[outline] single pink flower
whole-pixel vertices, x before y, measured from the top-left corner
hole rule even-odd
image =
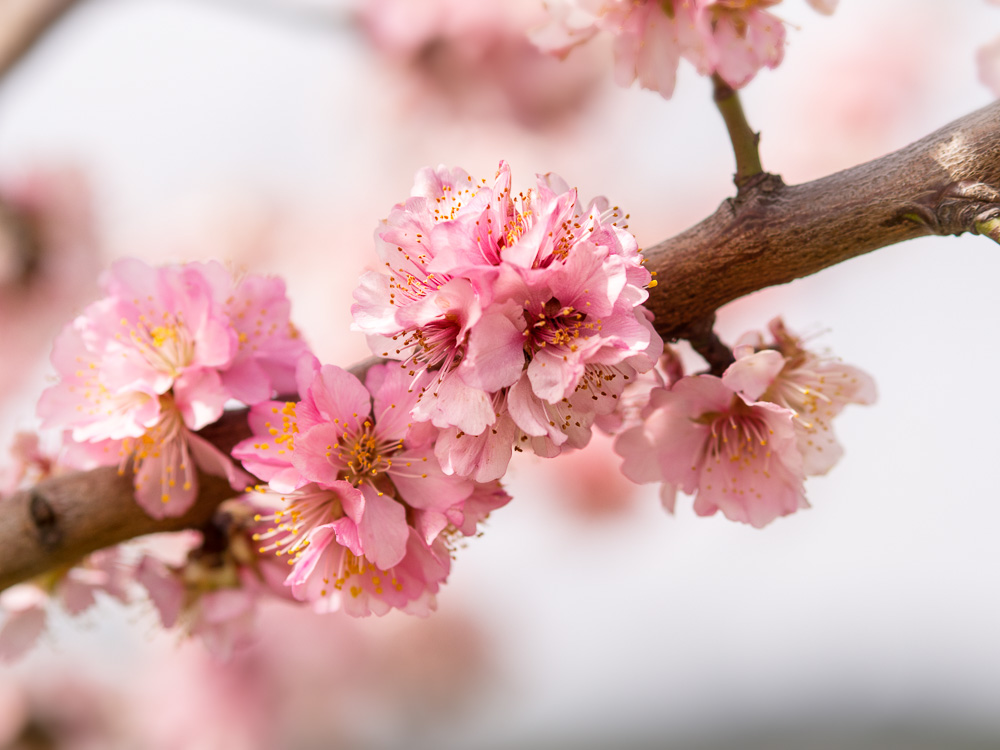
[[[293,381],[294,360],[305,348],[288,321],[288,306],[282,282],[250,276],[237,284],[219,263],[193,264],[155,269],[135,259],[118,260],[102,281],[107,297],[90,305],[57,339],[51,358],[62,380],[44,392],[37,409],[45,427],[66,429],[71,440],[64,461],[77,469],[118,463],[123,473],[131,460],[134,472],[137,502],[153,517],[182,515],[191,505],[197,493],[197,468],[228,478],[234,488],[242,489],[248,479],[228,458],[193,432],[217,420],[229,398],[256,400],[272,397],[277,388],[287,389]]]
[[[843,363],[832,357],[818,355],[805,349],[800,338],[789,332],[779,317],[768,323],[773,341],[765,345],[759,335],[753,344],[737,347],[736,354],[738,358],[729,370],[730,382],[741,392],[747,393],[742,384],[744,378],[755,388],[761,378],[767,384],[757,397],[780,405],[792,411],[799,449],[804,461],[804,470],[807,475],[826,474],[844,453],[832,430],[832,421],[849,403],[869,405],[876,400],[876,388],[872,377],[857,368]]]
[[[707,0],[704,7],[712,19],[712,33],[711,42],[715,50],[714,72],[734,88],[744,87],[762,67],[775,68],[781,63],[784,54],[785,30],[783,22],[764,8],[780,3],[780,0]]]
[[[663,482],[661,495],[665,508],[673,512],[676,489],[695,496],[694,509],[698,515],[711,515],[720,509],[729,520],[741,521],[760,528],[776,518],[808,506],[803,491],[804,472],[791,410],[735,391],[730,370],[720,379],[709,375],[682,378],[669,389],[653,389],[642,423],[618,436],[614,449],[624,458],[622,472],[635,482]],[[759,377],[754,390],[761,392],[766,385],[766,378]],[[749,390],[749,379],[741,382]]]

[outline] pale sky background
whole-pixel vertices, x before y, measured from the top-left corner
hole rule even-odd
[[[892,247],[730,306],[720,313],[720,332],[729,341],[781,313],[793,331],[826,333],[815,342],[874,375],[881,395],[874,408],[849,407],[836,426],[847,454],[830,475],[806,482],[812,508],[759,530],[693,515],[690,499],[679,498],[676,518],[665,515],[648,486],[627,513],[595,521],[565,511],[558,474],[529,459],[514,466],[508,484],[515,501],[490,519],[485,535],[461,551],[438,602],[442,616],[462,612],[485,634],[493,671],[460,712],[422,729],[425,743],[441,748],[674,746],[748,747],[747,735],[812,724],[863,732],[883,727],[983,735],[1000,745],[1000,547],[999,400],[996,396],[999,251],[985,238],[927,238]],[[730,193],[731,153],[707,83],[683,67],[674,100],[612,87],[606,79],[580,121],[534,131],[493,116],[420,104],[419,93],[345,25],[313,26],[295,19],[306,4],[199,0],[97,0],[84,4],[0,90],[0,174],[65,160],[84,166],[94,182],[108,260],[126,253],[157,260],[220,256],[279,216],[288,224],[268,249],[244,250],[234,261],[288,278],[295,319],[323,358],[345,365],[365,354],[363,339],[346,331],[354,274],[374,257],[370,234],[423,165],[460,165],[475,175],[491,175],[501,157],[511,163],[516,187],[529,187],[535,172],[557,171],[585,197],[603,193],[632,213],[631,227],[645,247],[704,218]],[[779,10],[794,26],[783,67],[761,73],[742,95],[751,125],[761,130],[764,165],[790,182],[807,180],[893,150],[993,100],[976,78],[973,51],[1000,33],[1000,9],[977,1],[845,0],[830,19],[789,0]],[[87,622],[57,623],[56,634],[12,673],[24,676],[66,661],[104,679],[142,672],[148,650],[172,648],[172,639],[154,639],[149,619],[106,605]],[[0,405],[0,438],[31,424],[29,401],[44,387],[47,364],[40,360],[31,388]],[[358,731],[375,747],[400,745],[400,724],[384,718]],[[396,616],[359,624],[376,638],[408,638]]]

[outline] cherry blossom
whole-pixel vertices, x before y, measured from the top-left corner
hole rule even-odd
[[[635,482],[662,482],[661,497],[665,508],[673,513],[677,489],[695,496],[694,509],[699,516],[711,515],[720,510],[728,519],[748,523],[759,529],[778,517],[807,506],[803,486],[805,473],[790,409],[756,399],[767,385],[766,376],[742,373],[738,384],[744,389],[738,392],[731,367],[721,378],[705,375],[683,377],[669,388],[654,388],[643,414],[643,423],[620,434],[614,448],[624,459],[621,471]]]
[[[849,403],[871,405],[876,399],[876,385],[869,375],[832,357],[818,355],[803,348],[801,339],[789,332],[779,317],[768,323],[773,341],[765,345],[760,335],[746,337],[744,345],[736,348],[737,361],[730,369],[731,382],[735,383],[746,376],[752,384],[760,377],[767,379],[766,389],[759,395],[760,399],[784,406],[793,412],[799,450],[803,457],[805,474],[810,475],[826,474],[844,453],[832,430],[832,421]]]
[[[820,356],[804,348],[801,339],[789,332],[779,317],[769,322],[770,343],[758,331],[744,335],[734,351],[736,361],[718,378],[708,375],[682,377],[678,359],[668,350],[661,363],[663,383],[648,390],[648,400],[637,420],[632,412],[614,447],[624,459],[622,471],[635,482],[663,482],[661,497],[666,508],[673,513],[677,489],[696,496],[694,508],[699,515],[709,515],[720,509],[726,517],[759,527],[807,505],[803,490],[804,476],[827,473],[843,453],[830,424],[848,403],[869,404],[875,401],[875,384],[868,375],[829,356]],[[636,395],[641,397],[644,389],[636,388]]]
[[[601,66],[596,56],[576,60],[576,65],[561,65],[531,43],[526,32],[544,21],[545,11],[539,0],[420,0],[364,0],[359,4],[358,19],[368,40],[404,86],[403,97],[408,109],[446,102],[450,108],[500,121],[512,118],[534,128],[558,121],[562,116],[576,112],[596,92]]]
[[[563,57],[574,47],[590,39],[603,30],[614,37],[615,77],[619,85],[628,86],[637,80],[641,87],[656,91],[667,99],[673,95],[679,61],[684,57],[703,75],[717,74],[734,89],[745,86],[762,67],[774,68],[782,61],[785,42],[785,24],[768,9],[782,0],[563,0],[550,6],[550,22],[532,37],[542,49]],[[833,13],[837,0],[807,0],[814,9],[825,14]]]
[[[653,282],[620,210],[602,197],[583,205],[574,191],[555,175],[539,176],[536,189],[514,195],[508,165],[502,161],[493,184],[475,181],[461,169],[424,169],[418,175],[411,199],[395,207],[375,238],[384,270],[363,275],[353,309],[356,327],[367,334],[374,353],[401,361],[408,373],[433,375],[417,392],[412,416],[450,432],[438,444],[438,457],[449,472],[466,473],[475,464],[480,482],[502,477],[514,446],[526,446],[545,456],[558,454],[563,447],[585,446],[594,418],[613,411],[626,382],[652,367],[663,346],[643,305]],[[480,457],[489,454],[488,472]]]
[[[474,533],[478,521],[510,499],[497,483],[482,483],[443,472],[435,456],[433,443],[438,431],[429,424],[413,422],[410,413],[421,391],[433,377],[425,372],[412,378],[396,365],[377,365],[369,368],[364,385],[346,370],[305,357],[298,367],[300,402],[264,402],[251,409],[250,423],[256,434],[233,449],[246,468],[270,483],[247,500],[261,509],[258,516],[264,527],[255,536],[261,551],[287,557],[292,569],[285,582],[296,599],[313,602],[319,611],[342,610],[351,615],[383,614],[393,607],[424,615],[434,607],[434,595],[449,573],[452,539]]]
[[[45,391],[37,408],[44,427],[65,429],[71,439],[62,462],[77,469],[117,463],[123,474],[131,460],[138,503],[153,517],[182,515],[192,504],[197,492],[197,468],[226,478],[240,490],[248,480],[224,454],[194,432],[220,418],[225,404],[231,398],[253,401],[268,398],[292,384],[293,361],[306,347],[288,321],[288,306],[282,281],[249,276],[237,283],[218,262],[153,268],[136,259],[117,261],[102,282],[107,296],[89,306],[58,337],[51,358],[62,380]]]

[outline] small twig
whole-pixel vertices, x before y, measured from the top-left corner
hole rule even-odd
[[[708,364],[712,375],[720,376],[735,360],[732,350],[722,342],[714,331],[715,316],[713,315],[691,326],[688,333],[685,337],[694,349]]]
[[[731,87],[717,74],[713,74],[712,79],[714,86],[713,98],[724,120],[732,145],[736,162],[736,172],[734,176],[734,183],[740,193],[754,178],[764,173],[758,150],[759,134],[753,131],[747,121],[737,92]]]

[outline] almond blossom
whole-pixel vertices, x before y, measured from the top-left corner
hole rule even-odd
[[[717,74],[734,89],[745,86],[762,67],[774,68],[782,61],[785,42],[784,22],[768,10],[782,0],[561,0],[550,4],[551,22],[534,34],[533,41],[543,49],[563,58],[573,48],[603,31],[614,36],[615,80],[625,87],[638,80],[640,87],[656,91],[666,98],[671,98],[675,86],[677,69],[681,58],[688,59],[702,75]],[[814,9],[825,14],[833,13],[837,0],[807,0]]]
[[[780,318],[775,318],[768,326],[773,340],[766,345],[759,334],[746,336],[743,345],[736,348],[737,361],[731,367],[731,381],[736,383],[745,376],[751,384],[764,377],[767,387],[758,397],[790,409],[793,413],[799,451],[803,457],[805,474],[810,475],[826,474],[844,453],[832,430],[832,421],[849,403],[869,405],[876,400],[876,388],[872,377],[857,368],[843,363],[832,357],[818,355],[803,348],[801,339],[789,332]]]
[[[224,454],[194,432],[220,418],[225,404],[231,397],[251,402],[268,398],[292,384],[293,361],[306,347],[289,321],[283,282],[249,275],[239,283],[217,262],[153,268],[135,259],[126,259],[116,262],[102,281],[107,297],[89,305],[58,337],[51,358],[62,380],[44,392],[37,409],[45,427],[65,429],[70,437],[63,463],[79,469],[118,464],[123,474],[131,462],[137,501],[153,517],[182,515],[192,504],[197,492],[197,468],[226,478],[239,490],[249,481]]]
[[[355,293],[355,327],[367,334],[374,353],[400,361],[410,374],[430,374],[417,391],[412,416],[448,431],[449,438],[438,442],[438,457],[449,472],[467,473],[474,464],[478,481],[502,477],[514,446],[528,446],[544,456],[586,444],[594,418],[613,411],[626,381],[651,368],[663,347],[642,304],[653,282],[619,209],[601,198],[582,205],[574,191],[555,175],[539,176],[536,189],[513,195],[508,164],[502,161],[493,184],[477,183],[463,170],[442,168],[419,171],[411,199],[395,207],[375,238],[384,270],[366,273]],[[489,453],[488,471],[477,457]]]
[[[319,611],[342,610],[353,616],[384,613],[393,608],[424,615],[434,607],[434,595],[449,573],[452,539],[475,533],[477,523],[510,499],[496,482],[485,484],[443,472],[435,457],[433,444],[438,432],[431,424],[413,423],[410,414],[419,395],[433,377],[425,372],[412,378],[396,365],[377,365],[369,368],[364,385],[347,371],[305,357],[298,367],[300,402],[264,402],[251,409],[250,422],[255,435],[239,444],[233,452],[246,468],[270,483],[250,496],[263,527],[255,536],[261,551],[287,557],[292,569],[285,582],[296,599],[313,602]]]
[[[677,489],[695,496],[694,509],[697,515],[708,516],[720,510],[728,519],[748,523],[759,529],[778,517],[808,506],[803,487],[805,473],[790,409],[757,399],[769,383],[764,374],[743,372],[737,384],[732,367],[720,378],[709,375],[685,376],[668,388],[653,388],[641,424],[620,434],[614,448],[624,459],[622,472],[638,483],[662,482],[661,498],[666,509],[673,513]]]
[[[734,351],[736,361],[718,378],[708,375],[682,377],[679,361],[669,350],[661,362],[663,386],[652,386],[639,418],[626,416],[628,427],[617,438],[614,450],[624,458],[622,472],[635,482],[662,482],[661,498],[668,511],[673,512],[677,490],[696,495],[694,510],[700,515],[709,515],[720,509],[726,517],[759,527],[807,505],[802,485],[806,476],[827,473],[843,453],[833,434],[831,422],[848,403],[873,404],[876,386],[868,374],[831,357],[818,355],[804,348],[801,339],[789,332],[779,317],[769,322],[770,343],[757,331],[743,336]],[[634,395],[642,396],[642,388],[633,385]]]

